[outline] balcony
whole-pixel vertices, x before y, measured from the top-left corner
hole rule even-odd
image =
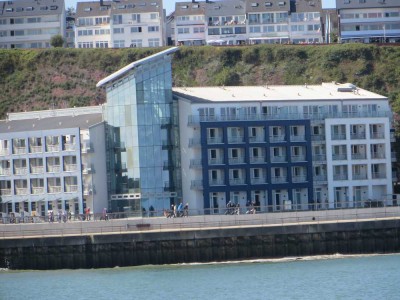
[[[27,168],[25,167],[15,167],[14,172],[15,175],[26,175],[27,173]]]
[[[14,154],[26,154],[26,148],[24,147],[14,147]]]
[[[285,176],[275,176],[271,177],[271,183],[275,184],[286,183],[287,183],[287,177]]]
[[[325,141],[325,135],[311,135],[311,140],[314,141]]]
[[[45,190],[44,192],[44,187],[32,187],[32,194],[36,195],[39,194],[44,194]]]
[[[346,134],[332,134],[332,140],[346,140]]]
[[[30,148],[30,153],[41,153],[43,148],[42,146],[31,145]]]
[[[326,162],[326,153],[322,154],[314,154],[313,157],[313,161],[320,162]]]
[[[250,163],[253,164],[261,163],[265,163],[265,157],[263,156],[259,156],[255,157],[250,157]]]
[[[191,180],[191,184],[190,188],[194,190],[201,190],[203,189],[203,185],[202,180],[193,180],[192,182]]]
[[[31,174],[42,174],[44,171],[44,167],[42,166],[31,166],[30,168]]]
[[[251,178],[251,184],[266,184],[266,180],[267,182],[266,178],[262,177],[258,177],[254,178]]]
[[[228,136],[228,143],[231,144],[239,143],[243,143],[243,136]]]
[[[10,196],[11,194],[11,189],[0,189],[0,195],[3,196]]]
[[[245,183],[245,178],[230,178],[229,180],[229,184],[232,185],[244,185]]]
[[[0,176],[7,176],[11,175],[11,168],[2,168],[4,169],[0,169]]]
[[[333,176],[333,180],[346,180],[348,179],[348,175],[346,174],[334,174]]]
[[[271,162],[274,163],[288,162],[287,161],[287,160],[286,156],[272,156],[271,158]]]
[[[352,133],[350,134],[350,138],[351,140],[362,139],[366,139],[366,136],[365,132],[360,132],[358,133]]]
[[[194,159],[190,160],[190,168],[196,168],[194,169],[202,168],[202,160],[200,159]]]
[[[221,186],[225,185],[225,183],[223,179],[210,179],[209,181],[209,185],[212,186]]]
[[[327,176],[326,174],[324,175],[315,175],[313,176],[313,180],[316,182],[326,182],[327,180]]]
[[[392,162],[396,162],[397,160],[397,153],[395,152],[391,152],[391,160]]]
[[[370,134],[370,138],[373,139],[384,139],[384,133],[374,132],[373,132]]]
[[[305,141],[305,136],[303,135],[291,135],[290,137],[290,141],[295,142],[301,142]]]
[[[294,162],[302,162],[306,161],[306,159],[305,155],[292,155],[291,157],[291,161]]]
[[[372,179],[385,179],[386,177],[386,173],[382,172],[372,172]]]
[[[351,159],[355,160],[366,159],[366,153],[352,153],[351,155]]]
[[[65,164],[64,167],[64,171],[69,172],[77,171],[77,165],[75,164]]]
[[[78,190],[78,186],[76,185],[66,185],[65,188],[65,192],[70,192],[68,193],[77,192]]]
[[[48,189],[48,193],[60,193],[62,191],[62,187],[60,186],[49,186]]]
[[[48,165],[48,167],[47,168],[49,173],[56,173],[60,172],[61,167],[59,166],[61,165]]]
[[[262,136],[252,136],[250,137],[249,138],[249,143],[261,143],[265,142],[265,138]]]
[[[395,132],[390,132],[390,140],[391,142],[395,142],[396,141],[396,137]]]
[[[364,174],[352,174],[352,179],[355,180],[363,180],[367,179],[367,175],[366,173]]]
[[[385,157],[385,152],[383,151],[381,152],[371,152],[371,158],[374,159],[384,159]]]
[[[47,145],[47,152],[58,152],[60,147],[60,145],[58,144],[54,145]]]
[[[75,151],[76,149],[76,144],[72,143],[66,143],[63,145],[63,149],[66,151]]]
[[[27,195],[28,193],[28,189],[26,188],[17,188],[16,186],[15,191],[16,195]]]
[[[83,166],[82,174],[86,174],[85,175],[89,174],[93,174],[94,172],[94,170],[92,166],[90,165],[88,166]]]
[[[0,156],[4,156],[9,154],[9,149],[8,148],[4,148],[0,150]]]
[[[219,144],[223,143],[223,137],[221,136],[217,137],[211,137],[207,138],[207,144]]]
[[[244,163],[244,156],[239,156],[241,157],[237,157],[229,158],[228,160],[229,164],[240,164]]]
[[[126,152],[126,150],[125,143],[123,142],[115,142],[114,145],[114,150],[120,152]]]
[[[223,158],[212,158],[208,160],[208,164],[211,165],[220,165],[224,164]]]
[[[270,136],[270,140],[271,144],[273,142],[284,142],[285,140],[285,135],[272,135],[274,136]]]
[[[292,182],[295,183],[303,182],[307,182],[307,176],[305,175],[299,175],[295,176],[292,176]]]
[[[83,142],[81,145],[81,152],[84,153],[88,153],[93,152],[93,147],[91,143],[89,142]]]
[[[333,154],[332,157],[333,160],[347,160],[347,154]]]

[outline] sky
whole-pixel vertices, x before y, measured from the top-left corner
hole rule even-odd
[[[177,2],[185,2],[183,1],[167,0],[163,0],[163,4],[167,14],[171,13],[174,10],[176,1]],[[335,8],[335,0],[322,0],[323,9],[324,8]],[[85,2],[85,0],[65,0],[66,8],[72,7],[76,8],[76,3],[79,2]],[[88,1],[92,1],[94,0],[90,0]],[[190,0],[186,0],[188,1]]]

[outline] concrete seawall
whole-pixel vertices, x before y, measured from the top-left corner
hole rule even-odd
[[[400,220],[395,218],[378,220],[331,222],[287,225],[247,226],[220,228],[153,231],[142,231],[86,235],[18,238],[0,239],[0,268],[21,269],[31,269],[96,268],[139,265],[221,261],[261,258],[278,258],[283,257],[333,254],[337,253],[348,254],[389,253],[400,252]]]

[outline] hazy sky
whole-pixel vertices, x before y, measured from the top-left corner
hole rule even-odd
[[[185,2],[185,1],[165,0],[163,0],[163,4],[165,9],[166,9],[167,14],[171,13],[174,10],[176,1],[177,2]],[[323,9],[324,8],[335,8],[335,0],[322,0]],[[65,0],[66,6],[66,8],[72,7],[76,8],[76,3],[79,2],[85,2],[85,0]],[[90,1],[94,1],[92,0],[87,0]],[[190,0],[186,0],[188,1]],[[205,0],[201,0],[203,1]]]

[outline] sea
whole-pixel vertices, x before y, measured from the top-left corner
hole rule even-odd
[[[119,267],[107,269],[36,271],[17,271],[4,269],[0,270],[0,300],[25,299],[70,299],[74,300],[81,299],[186,299],[318,299],[400,299],[400,254],[391,255],[339,255],[304,257],[294,257],[279,259],[197,264],[188,264],[129,267]]]

